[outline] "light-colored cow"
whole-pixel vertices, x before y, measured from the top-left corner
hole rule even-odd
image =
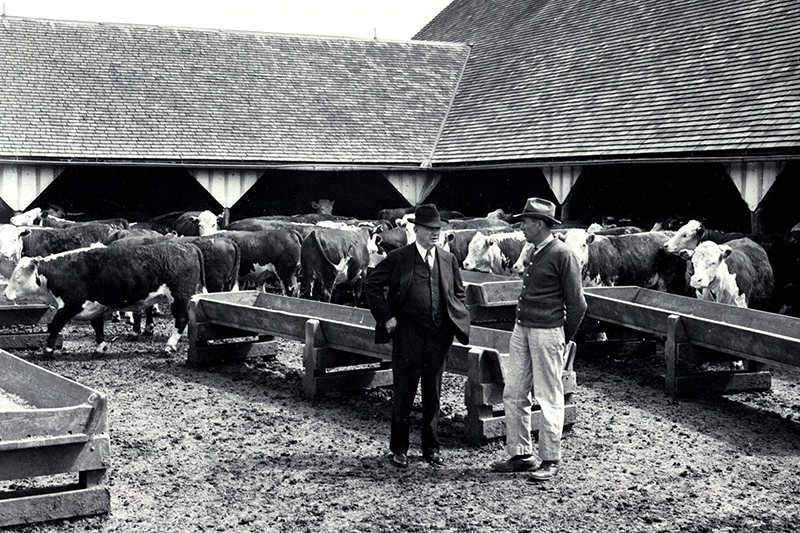
[[[710,241],[704,241],[698,244],[694,250],[682,249],[679,255],[691,263],[690,286],[695,289],[697,298],[740,307],[758,307],[771,298],[774,283],[773,272],[766,253],[762,247],[748,238],[742,238],[720,245]]]
[[[519,257],[526,242],[523,232],[518,231],[503,233],[497,233],[485,235],[481,232],[476,233],[469,244],[467,255],[462,265],[465,270],[471,270],[499,275],[512,275],[512,267]]]

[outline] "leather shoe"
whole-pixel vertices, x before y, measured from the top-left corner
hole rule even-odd
[[[427,461],[431,464],[435,466],[444,466],[445,462],[443,456],[438,452],[433,452],[424,456]]]
[[[406,454],[393,454],[391,458],[392,464],[398,467],[403,468],[408,468],[408,460]]]
[[[560,466],[558,461],[543,461],[537,469],[531,473],[529,481],[536,482],[546,481],[552,479],[559,471]]]
[[[499,461],[492,463],[491,470],[495,472],[509,473],[514,472],[526,472],[536,470],[536,464],[532,456],[528,455],[516,455],[505,461]]]

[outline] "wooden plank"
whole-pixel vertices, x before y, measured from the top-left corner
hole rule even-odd
[[[0,450],[9,441],[41,437],[83,433],[92,414],[94,407],[88,404],[64,408],[24,409],[9,411],[0,411]]]
[[[0,349],[4,350],[15,349],[36,349],[44,346],[48,337],[48,333],[17,333],[15,334],[0,334]],[[55,348],[59,349],[63,347],[63,340],[60,334],[56,340],[56,344]]]
[[[109,467],[109,438],[105,435],[96,436],[89,442],[30,448],[25,448],[4,451],[0,463],[0,479],[7,480],[89,470],[100,470]]]
[[[487,440],[504,437],[506,433],[505,428],[505,417],[502,411],[495,416],[480,419],[475,421],[475,425],[467,429],[468,441],[472,444],[478,444]],[[567,427],[574,425],[577,420],[577,408],[575,404],[565,405],[564,426]],[[538,433],[539,424],[541,415],[540,410],[534,410],[531,415],[531,428],[533,433]]]
[[[18,396],[34,406],[41,408],[66,407],[83,404],[95,391],[69,379],[65,378],[4,351],[0,351],[0,384],[5,391]]]
[[[723,393],[733,393],[747,391],[760,391],[769,390],[771,386],[771,372],[767,371],[753,372],[729,371],[714,371],[712,372],[702,372],[691,375],[676,376],[674,383],[674,396],[681,396],[707,392],[711,391]]]
[[[110,493],[107,487],[102,486],[88,487],[90,488],[66,490],[49,494],[43,494],[5,499],[0,500],[0,527],[10,526],[82,516],[88,516],[108,513],[110,509]]]

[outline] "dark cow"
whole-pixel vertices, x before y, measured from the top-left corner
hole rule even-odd
[[[375,243],[379,251],[385,254],[393,250],[408,245],[406,228],[398,227],[391,229],[382,231],[375,235]]]
[[[166,236],[156,230],[136,227],[131,227],[127,229],[119,229],[112,232],[103,242],[103,244],[108,245],[118,240],[141,237],[142,238],[153,238],[157,239]]]
[[[370,261],[368,249],[369,230],[357,228],[318,228],[312,232],[303,240],[301,250],[301,272],[302,283],[301,298],[325,301],[339,301],[342,289],[352,290],[354,301],[356,305],[360,300]],[[339,289],[334,297],[334,290]]]
[[[598,236],[581,229],[570,229],[559,235],[578,258],[582,268],[583,286],[616,286],[629,285],[686,295],[685,282],[685,261],[679,261],[677,256],[667,254],[662,248],[670,235],[662,232],[646,232],[624,235]]]
[[[125,238],[117,239],[107,243],[111,246],[138,246],[160,242],[172,242],[193,244],[199,248],[202,254],[205,277],[205,285],[208,292],[220,292],[234,290],[238,287],[238,274],[240,266],[240,252],[237,244],[233,241],[215,234],[195,237],[179,237],[165,236],[154,232],[150,235],[132,235]],[[154,325],[153,308],[148,306],[145,310],[145,329],[141,328],[141,313],[136,311],[132,312],[133,331],[137,334],[152,335]]]
[[[164,242],[130,248],[123,246],[106,247],[101,245],[40,258],[23,257],[16,267],[4,292],[5,297],[12,301],[43,292],[48,293],[58,304],[58,309],[49,325],[45,351],[50,353],[54,350],[57,337],[63,326],[75,317],[90,319],[96,335],[97,351],[107,350],[103,329],[104,314],[112,310],[137,309],[151,305],[157,298],[166,297],[170,302],[176,327],[167,342],[167,352],[173,352],[188,321],[188,302],[193,295],[203,291],[203,263],[200,250],[194,245]]]
[[[65,219],[57,215],[53,214],[50,210],[45,210],[37,207],[15,216],[10,219],[11,223],[18,226],[37,226],[62,229],[76,225],[91,223],[107,224],[119,229],[126,229],[130,226],[128,220],[120,217],[116,218],[98,220],[78,221]]]
[[[772,294],[774,281],[772,269],[766,253],[762,247],[750,239],[743,238],[733,240],[721,245],[708,241],[700,242],[694,250],[682,249],[679,255],[691,263],[691,270],[687,271],[690,281],[691,287],[695,289],[697,298],[735,306],[762,309],[769,304]]]
[[[226,229],[230,231],[257,231],[283,229],[296,231],[304,237],[310,233],[316,227],[314,223],[304,222],[298,222],[282,218],[264,217],[253,217],[234,221],[229,223]]]
[[[216,235],[230,239],[238,245],[241,259],[238,280],[240,289],[263,287],[278,282],[282,293],[288,295],[295,296],[299,293],[298,278],[300,267],[300,250],[302,238],[297,231],[282,229],[270,229],[258,231],[235,231],[231,230],[221,231]]]
[[[66,251],[87,247],[92,244],[103,243],[117,228],[106,224],[94,223],[87,223],[63,228],[55,228],[47,230],[34,230],[30,228],[20,228],[19,235],[22,241],[22,255],[29,257],[45,256]]]

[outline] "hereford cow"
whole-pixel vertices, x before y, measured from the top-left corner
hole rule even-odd
[[[469,243],[467,256],[464,260],[462,265],[465,270],[470,270],[508,276],[512,275],[512,267],[517,260],[526,242],[523,232],[519,231],[504,232],[485,235],[481,232],[477,232]]]
[[[750,239],[741,237],[721,246],[711,241],[703,241],[692,250],[682,249],[679,255],[691,263],[690,280],[691,287],[695,289],[697,298],[735,306],[762,309],[769,302],[772,295],[774,279],[772,270],[766,253],[762,247]]]
[[[45,256],[86,247],[104,242],[117,228],[106,224],[96,223],[87,223],[63,228],[57,228],[37,230],[30,228],[19,228],[18,236],[22,243],[22,255],[29,257]]]
[[[362,228],[318,228],[303,239],[301,251],[301,276],[302,280],[301,297],[326,302],[334,301],[339,302],[342,289],[348,289],[352,291],[355,304],[359,302],[368,270],[370,259],[368,248],[369,231]]]
[[[747,238],[761,246],[766,253],[773,272],[774,282],[774,301],[762,309],[778,312],[788,304],[793,305],[786,297],[791,291],[784,290],[788,287],[800,285],[800,233],[785,232],[766,234],[752,234],[730,233],[707,229],[702,223],[696,220],[691,220],[681,227],[665,244],[665,251],[677,254],[683,249],[694,250],[699,243],[709,241],[719,244],[725,244],[737,239]]]
[[[632,234],[603,236],[589,233],[585,230],[572,228],[559,235],[578,258],[582,270],[584,286],[618,286],[629,285],[686,295],[684,276],[685,262],[677,261],[677,257],[666,253],[662,248],[670,235],[660,232],[645,232]]]
[[[157,216],[153,218],[152,223],[168,228],[172,231],[174,231],[180,236],[198,236],[215,233],[224,225],[225,214],[216,215],[209,210],[199,211],[173,212]],[[140,223],[141,226],[159,231],[159,228],[150,228],[147,223]]]
[[[447,229],[443,231],[444,248],[455,256],[458,262],[459,266],[463,268],[463,264],[468,255],[470,243],[477,233],[481,233],[484,235],[490,235],[496,233],[509,233],[508,228],[496,228],[472,229],[469,228],[465,229]]]
[[[297,231],[283,229],[270,229],[258,231],[228,230],[220,232],[216,235],[232,240],[238,245],[241,257],[238,281],[240,289],[263,287],[277,283],[283,294],[295,296],[299,293],[298,276],[300,268],[300,252],[302,237]]]
[[[23,257],[18,263],[4,292],[5,297],[12,301],[43,292],[49,295],[58,305],[58,309],[49,325],[45,353],[53,353],[59,331],[74,317],[89,319],[95,332],[98,352],[107,351],[103,330],[104,314],[114,310],[140,309],[150,305],[160,297],[165,297],[170,303],[176,327],[167,342],[166,351],[173,352],[188,321],[188,302],[193,295],[203,291],[203,264],[200,250],[194,245],[165,242],[139,246],[134,248],[122,246],[106,247],[102,245],[56,254],[42,258]]]

